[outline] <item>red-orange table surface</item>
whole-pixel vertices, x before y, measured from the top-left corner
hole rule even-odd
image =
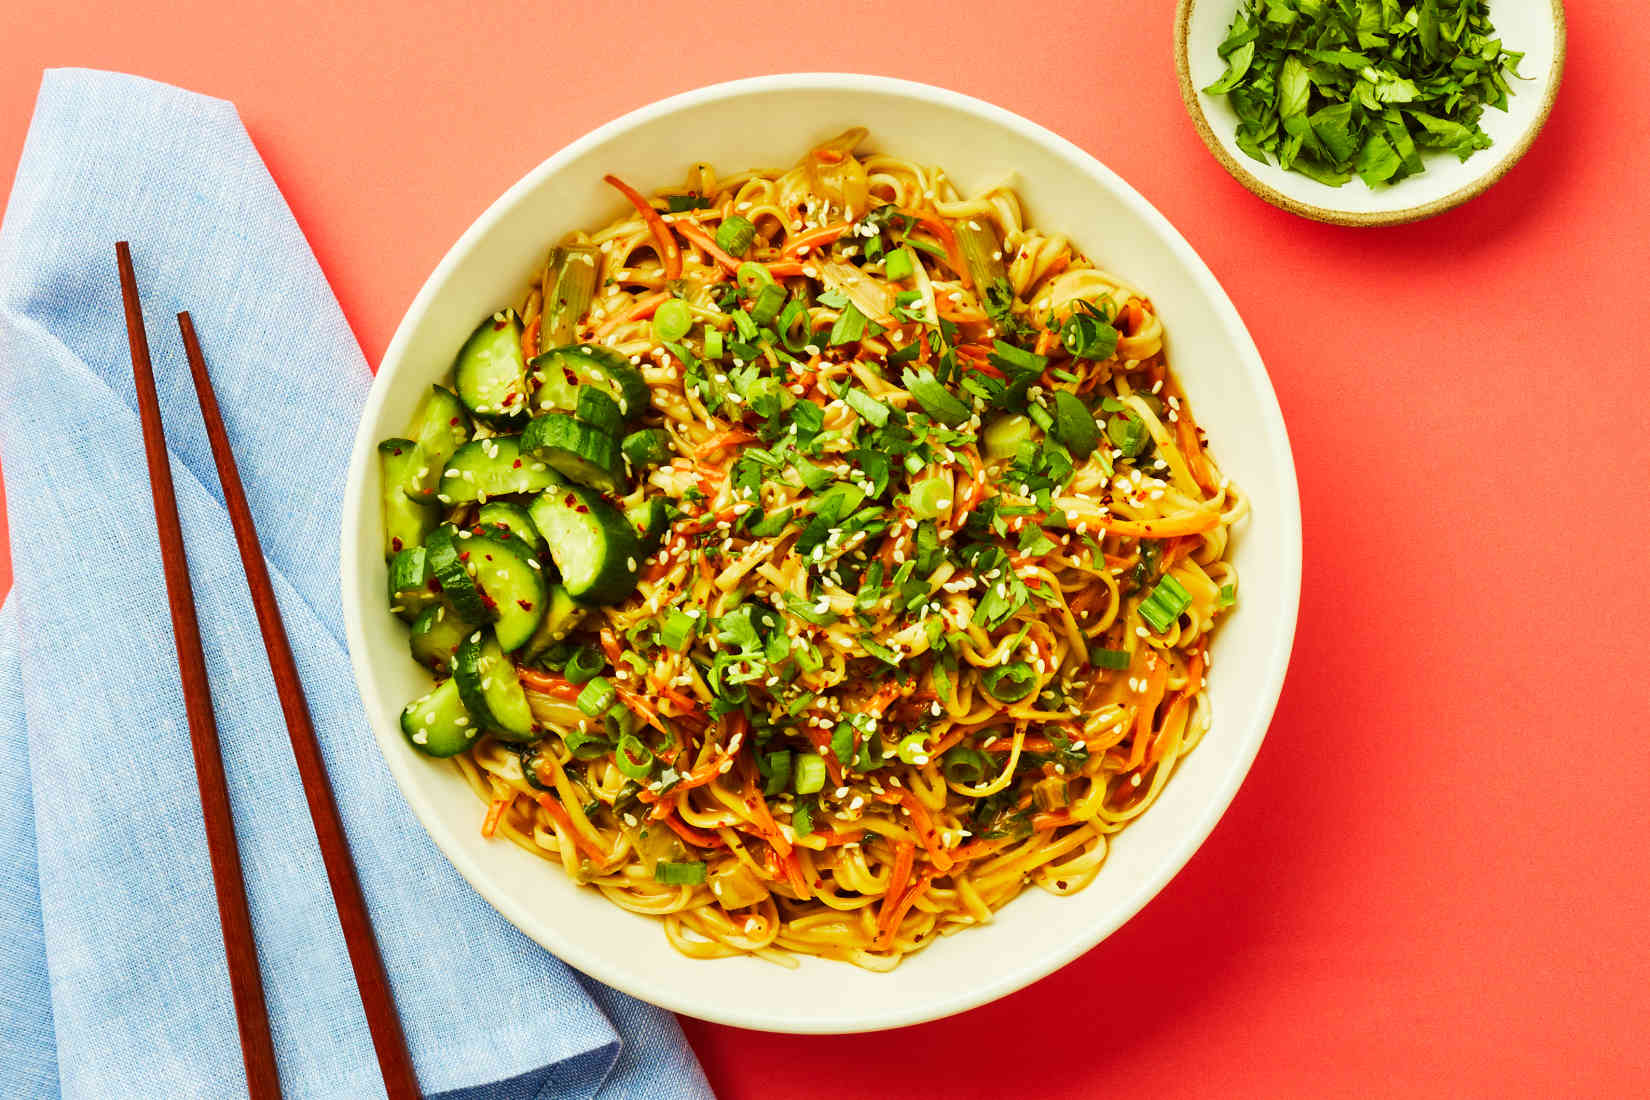
[[[862,70],[928,81],[991,100],[1049,126],[1099,156],[1165,211],[1226,285],[1267,360],[1292,436],[1303,495],[1306,559],[1299,639],[1278,714],[1248,782],[1203,851],[1146,911],[1086,957],[1016,996],[952,1020],[876,1037],[786,1038],[685,1021],[713,1083],[724,1097],[1274,1096],[1621,1096],[1650,1094],[1650,682],[1641,663],[1650,646],[1650,362],[1650,157],[1642,59],[1650,55],[1650,9],[1572,0],[1566,80],[1546,130],[1524,161],[1482,199],[1426,223],[1384,230],[1326,228],[1272,209],[1240,189],[1205,151],[1182,112],[1172,67],[1170,0],[798,4],[773,0],[662,6],[653,18],[628,5],[331,4],[12,0],[0,22],[0,183],[9,188],[42,67],[77,64],[130,71],[234,100],[323,264],[372,362],[426,274],[475,214],[530,166],[594,125],[661,96],[734,76],[803,69]]]

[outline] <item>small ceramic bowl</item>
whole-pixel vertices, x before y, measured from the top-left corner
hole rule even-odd
[[[1423,151],[1424,171],[1393,184],[1372,189],[1356,178],[1337,188],[1251,158],[1235,144],[1237,118],[1226,97],[1202,92],[1226,70],[1218,51],[1241,0],[1178,0],[1175,31],[1175,56],[1183,100],[1200,137],[1228,172],[1250,191],[1278,207],[1315,220],[1350,226],[1392,225],[1427,218],[1476,197],[1500,179],[1525,154],[1548,117],[1561,80],[1565,56],[1566,27],[1562,0],[1490,0],[1490,16],[1497,33],[1510,51],[1524,51],[1507,110],[1485,109],[1480,124],[1494,143],[1463,162],[1447,151]]]

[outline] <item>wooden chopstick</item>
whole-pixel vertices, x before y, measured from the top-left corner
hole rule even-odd
[[[252,1100],[279,1100],[280,1088],[218,735],[152,367],[129,246],[125,241],[116,244],[116,250],[134,377],[181,680],[218,909],[249,1094]]]
[[[390,1100],[415,1100],[419,1095],[418,1086],[314,729],[247,501],[192,319],[185,311],[177,317],[202,414],[304,790],[380,1068]]]

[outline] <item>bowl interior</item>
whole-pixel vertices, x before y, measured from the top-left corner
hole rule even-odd
[[[1190,84],[1188,107],[1208,122],[1204,141],[1214,140],[1225,155],[1221,162],[1244,185],[1272,203],[1308,216],[1357,224],[1384,224],[1427,216],[1469,198],[1499,178],[1525,151],[1545,119],[1561,76],[1564,52],[1562,0],[1490,0],[1491,21],[1509,50],[1525,52],[1506,111],[1485,109],[1480,123],[1494,143],[1463,162],[1446,151],[1421,151],[1426,171],[1393,184],[1372,189],[1355,177],[1338,189],[1251,158],[1235,144],[1237,117],[1226,97],[1202,92],[1226,70],[1218,49],[1239,6],[1239,0],[1183,0],[1177,33],[1185,33],[1182,78]]]
[[[1253,759],[1274,707],[1292,642],[1299,587],[1300,532],[1296,483],[1282,419],[1258,354],[1225,294],[1178,234],[1138,195],[1086,154],[1042,129],[989,105],[921,85],[866,77],[814,75],[759,78],[678,96],[608,125],[549,159],[484,214],[435,271],[401,324],[373,387],[356,443],[345,505],[342,580],[353,663],[373,730],[410,805],[460,872],[513,923],[570,964],[624,991],[685,1014],[742,1026],[789,1031],[852,1031],[909,1024],[963,1010],[1025,985],[1088,949],[1139,909],[1190,856],[1221,814]],[[788,165],[813,142],[857,123],[870,127],[876,147],[944,167],[966,192],[1012,176],[1035,223],[1067,232],[1097,261],[1126,275],[1154,298],[1168,329],[1171,355],[1223,467],[1254,498],[1254,516],[1241,527],[1233,553],[1241,575],[1239,606],[1216,638],[1211,685],[1215,727],[1170,783],[1162,800],[1121,836],[1096,884],[1074,898],[1058,899],[1034,890],[1004,909],[995,924],[943,940],[886,975],[808,958],[796,972],[751,959],[695,963],[670,949],[657,922],[624,912],[513,845],[480,838],[481,807],[449,766],[419,757],[406,746],[396,723],[400,708],[431,683],[407,656],[405,629],[385,612],[375,441],[399,433],[424,387],[441,376],[478,317],[515,300],[552,241],[568,230],[596,225],[621,213],[623,201],[600,181],[610,171],[647,191],[682,180],[690,161],[707,160],[722,170]]]

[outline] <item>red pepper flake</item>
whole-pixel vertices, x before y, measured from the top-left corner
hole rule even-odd
[[[458,426],[460,423],[460,418],[455,416],[449,419],[449,426]]]
[[[515,391],[511,391],[505,395],[502,403],[505,407],[511,404],[521,395]]]
[[[533,605],[530,601],[523,599],[517,599],[517,603],[524,611],[530,611],[533,609]]]
[[[523,465],[523,461],[519,458],[512,463],[512,468],[521,468]]]
[[[470,551],[462,551],[458,556],[460,561],[467,562],[470,557]]]
[[[392,537],[391,542],[392,550],[393,550],[398,552],[403,549],[403,541],[398,537]]]
[[[575,511],[580,514],[585,514],[589,511],[588,507],[580,503],[574,506]]]
[[[564,368],[564,376],[567,383],[571,386],[577,386],[579,383],[579,379],[575,371],[570,368]]]
[[[401,448],[397,447],[393,452],[393,455],[397,457],[401,456],[403,452]]]
[[[500,319],[494,321],[494,327],[495,331],[501,331],[505,328],[507,323],[506,320]]]

